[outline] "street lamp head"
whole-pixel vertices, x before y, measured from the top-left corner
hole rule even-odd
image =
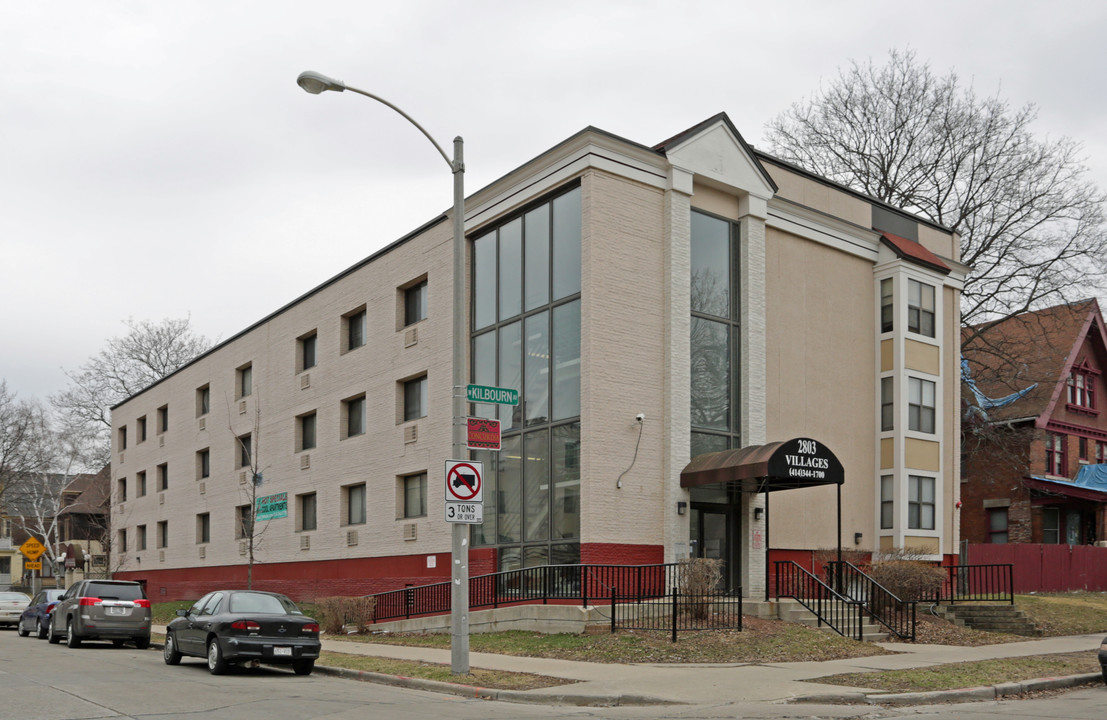
[[[330,90],[340,92],[344,91],[346,87],[342,81],[336,80],[315,71],[304,71],[298,76],[297,81],[298,85],[306,91],[312,94],[319,94],[325,91]]]

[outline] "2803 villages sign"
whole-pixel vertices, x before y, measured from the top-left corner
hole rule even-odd
[[[286,492],[256,498],[255,513],[255,520],[267,520],[287,517],[288,503],[287,505],[288,493]]]

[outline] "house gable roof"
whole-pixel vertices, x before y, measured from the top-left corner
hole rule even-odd
[[[654,146],[655,150],[663,154],[675,165],[692,171],[702,177],[729,187],[739,188],[757,196],[767,199],[777,192],[778,187],[748,144],[725,113],[720,113]]]

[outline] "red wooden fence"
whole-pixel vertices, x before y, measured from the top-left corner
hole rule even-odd
[[[1045,592],[1061,592],[1077,590],[1107,591],[1107,548],[1091,546],[1077,546],[1046,544],[969,544],[967,561],[969,565],[1007,563],[1013,564],[1014,593]]]

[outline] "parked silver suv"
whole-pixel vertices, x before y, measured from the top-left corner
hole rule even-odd
[[[83,640],[111,640],[117,647],[132,640],[138,649],[145,649],[150,645],[151,608],[142,586],[138,582],[106,580],[82,580],[69,587],[52,611],[47,636],[50,643],[57,643],[64,637],[69,648],[78,648]]]

